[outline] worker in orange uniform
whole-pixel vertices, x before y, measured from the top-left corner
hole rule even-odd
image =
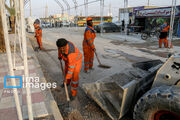
[[[42,46],[42,30],[39,24],[34,25],[35,27],[35,36],[37,40],[38,46],[39,44],[39,48],[41,51],[43,47]]]
[[[64,81],[68,86],[71,82],[71,95],[70,97],[72,100],[75,99],[75,98],[77,94],[77,90],[79,83],[79,74],[81,69],[82,57],[83,57],[79,50],[76,48],[72,42],[65,40],[67,39],[62,38],[57,40],[56,44],[58,48],[58,56],[59,60],[63,59],[65,62],[65,81]],[[65,84],[63,84],[62,87],[64,87],[63,85]]]
[[[96,34],[94,30],[93,25],[92,18],[87,18],[87,28],[85,29],[84,36],[83,44],[84,60],[84,72],[87,73],[88,73],[89,68],[90,69],[93,69],[94,53],[96,51],[94,43],[94,40],[96,36]]]
[[[165,23],[160,26],[160,30],[159,43],[159,48],[163,47],[162,46],[162,41],[164,43],[164,47],[167,48],[168,46],[168,40],[167,39],[168,35],[168,31],[170,28],[170,26],[166,23],[168,22],[163,22]],[[171,46],[172,48],[172,43]]]

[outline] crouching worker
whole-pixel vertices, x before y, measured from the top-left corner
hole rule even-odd
[[[76,48],[72,42],[65,40],[67,39],[61,38],[57,40],[56,44],[58,48],[58,59],[61,60],[63,59],[65,63],[65,80],[64,82],[68,85],[72,84],[71,85],[71,95],[73,95],[69,97],[73,100],[76,96],[77,94],[77,90],[79,83],[79,74],[81,69],[82,55],[78,49]],[[62,87],[64,87],[63,85],[65,84],[63,84]]]

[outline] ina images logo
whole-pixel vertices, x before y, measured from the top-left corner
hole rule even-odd
[[[57,83],[55,82],[51,83],[49,82],[45,83],[47,82],[40,82],[40,81],[39,77],[33,77],[17,76],[10,76],[8,75],[4,77],[4,88],[24,88],[28,87],[33,88],[40,88],[41,90],[45,90],[47,88],[55,88],[57,87]],[[10,81],[10,79],[15,79],[16,81],[17,86],[16,84],[16,86],[8,85],[8,84]],[[17,84],[18,83],[20,84]]]

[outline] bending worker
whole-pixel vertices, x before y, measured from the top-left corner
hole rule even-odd
[[[167,48],[168,46],[168,40],[167,39],[168,35],[168,31],[170,28],[170,26],[166,23],[168,22],[163,22],[165,23],[160,26],[160,30],[159,43],[159,48],[163,47],[162,46],[162,41],[164,43],[164,47]],[[172,43],[171,46],[172,48]]]
[[[42,30],[39,24],[34,25],[35,27],[35,36],[37,40],[38,46],[39,44],[39,48],[41,51],[43,47],[42,46]]]
[[[59,60],[63,59],[65,62],[65,81],[64,81],[68,86],[71,82],[71,99],[74,99],[76,97],[77,93],[77,88],[79,84],[79,75],[81,68],[82,59],[82,55],[78,49],[76,48],[72,42],[65,40],[67,39],[62,38],[57,40],[56,44],[58,48],[58,56]],[[63,84],[62,87],[64,87],[63,85],[65,84]]]
[[[94,53],[96,51],[94,43],[94,40],[96,36],[96,34],[94,30],[93,25],[92,18],[87,18],[87,28],[85,30],[83,44],[84,60],[84,72],[87,73],[89,69],[93,69]]]

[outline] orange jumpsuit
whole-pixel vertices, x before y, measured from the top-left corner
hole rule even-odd
[[[161,30],[159,42],[159,48],[163,47],[162,46],[162,41],[164,43],[164,47],[167,48],[168,46],[168,39],[167,41],[168,34],[167,36],[168,32],[168,31],[170,27],[170,26],[166,24],[162,24],[164,25],[161,25]]]
[[[88,71],[88,69],[93,67],[94,56],[94,52],[93,50],[95,47],[94,42],[95,36],[96,38],[96,32],[95,34],[94,28],[90,27],[92,26],[87,26],[87,28],[85,30],[83,44],[84,60],[84,71]]]
[[[64,55],[60,52],[60,48],[58,51],[58,55],[59,59],[63,59],[65,62],[65,74],[66,74],[65,78],[67,81],[66,85],[71,83],[71,92],[72,96],[76,96],[77,94],[77,90],[79,83],[79,74],[81,69],[82,57],[83,57],[79,50],[74,46],[74,44],[69,41],[68,40],[67,49]]]
[[[38,43],[40,49],[44,48],[42,46],[42,30],[39,26],[37,29],[36,27],[35,36],[37,40],[37,44]]]

